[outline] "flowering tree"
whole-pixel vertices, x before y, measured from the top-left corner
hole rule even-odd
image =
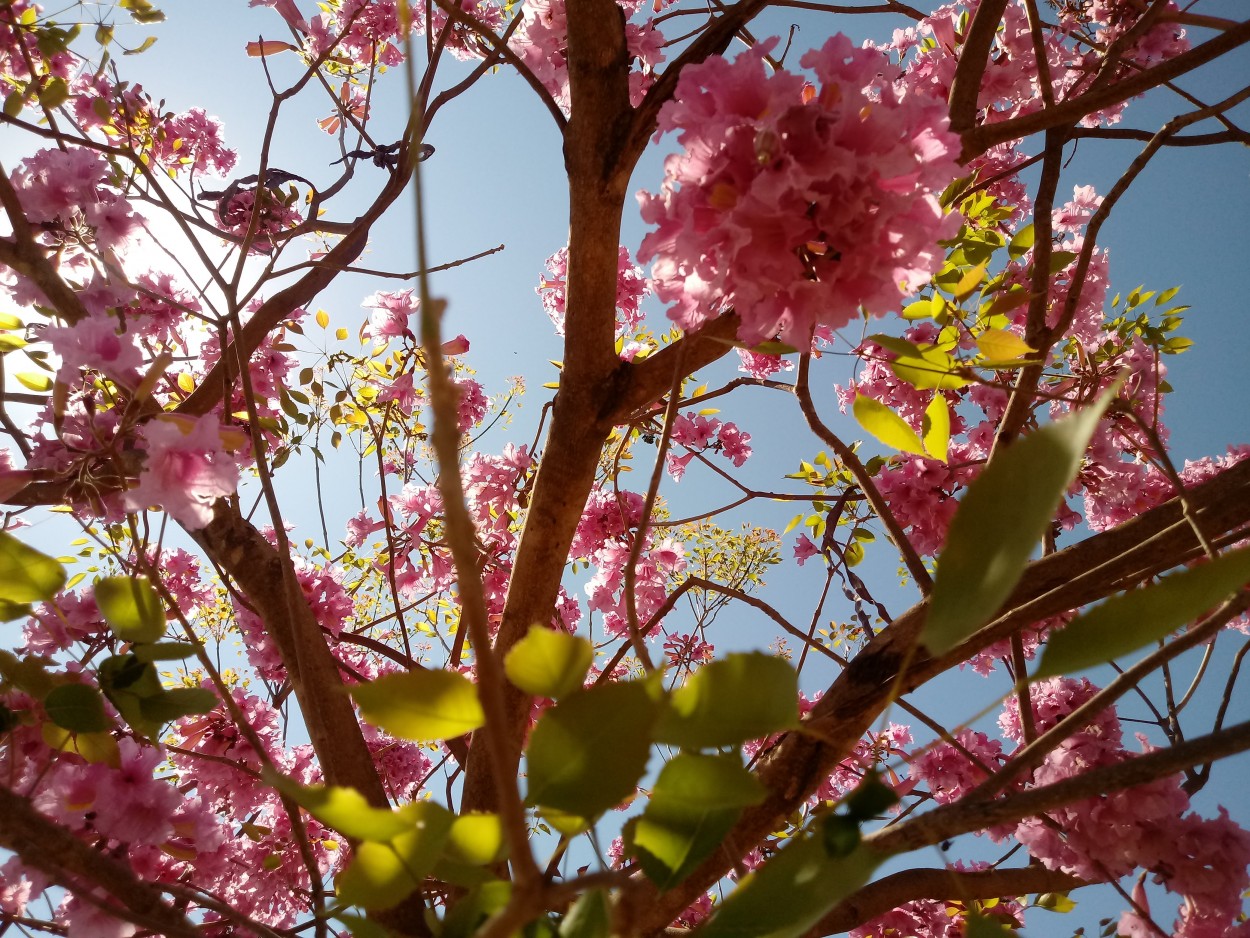
[[[1175,466],[1162,420],[1167,356],[1185,349],[1174,288],[1107,298],[1110,271],[1098,231],[1152,158],[1166,147],[1248,142],[1233,113],[1250,88],[1201,101],[1181,88],[1187,75],[1250,41],[1250,26],[1164,0],[967,0],[925,11],[901,3],[427,0],[407,8],[386,0],[253,0],[262,37],[237,53],[268,80],[268,129],[242,162],[207,109],[175,111],[123,76],[128,24],[164,18],[147,0],[44,10],[28,0],[0,2],[5,134],[28,154],[0,171],[3,367],[0,565],[0,801],[0,934],[272,936],[653,935],[982,935],[1007,933],[1104,883],[1126,910],[1107,934],[1242,935],[1250,835],[1222,809],[1190,806],[1224,758],[1250,748],[1250,727],[1228,713],[1243,651],[1221,663],[1213,641],[1248,621],[1250,450]],[[566,158],[570,233],[538,277],[541,301],[565,344],[558,384],[534,442],[504,442],[491,427],[518,394],[474,378],[470,340],[440,333],[447,298],[431,296],[419,189],[425,132],[472,87],[521,78],[543,102]],[[339,156],[340,178],[323,187],[270,161],[295,101],[320,96],[327,116],[306,131]],[[809,431],[747,484],[751,428],[728,410],[745,392],[794,409]],[[1139,139],[1142,149],[1107,193],[1058,185],[1073,145]],[[400,196],[416,190],[417,271],[367,270],[360,259],[372,236],[412,219]],[[803,53],[751,30],[770,5],[827,12],[828,36]],[[373,278],[359,334],[331,331],[316,298],[347,273]],[[675,149],[638,201],[648,233],[632,251],[620,241],[631,173],[654,140]],[[1000,700],[993,714],[934,712],[933,681],[959,668]],[[89,570],[77,573],[27,526],[39,506],[69,514]],[[1128,127],[1134,99],[1167,85],[1181,110],[1157,130]],[[896,19],[891,41],[858,47],[836,30],[855,13]],[[319,483],[345,459],[364,466],[358,505],[324,497]],[[371,113],[386,96],[412,104],[402,139],[381,140]],[[309,497],[308,467],[317,469],[320,538],[285,520]],[[1131,692],[1151,716],[1151,733],[1127,740],[1116,707]],[[1219,704],[1198,717],[1174,682],[1189,667]],[[905,584],[869,583],[867,552],[897,557]],[[734,488],[730,505],[708,508],[694,474]],[[371,185],[365,209],[352,219],[338,206]],[[1100,687],[1085,675],[1116,659],[1119,671]]]

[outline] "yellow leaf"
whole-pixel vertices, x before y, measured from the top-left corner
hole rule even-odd
[[[977,346],[980,352],[990,360],[999,361],[1010,360],[1024,357],[1036,351],[1015,333],[1004,329],[991,329],[983,333],[977,340]]]
[[[950,418],[948,404],[942,392],[936,392],[933,399],[925,411],[923,443],[928,455],[943,462],[947,461],[950,436]]]
[[[51,379],[39,373],[24,372],[15,374],[15,378],[23,385],[29,389],[36,392],[45,392],[51,389],[52,385]]]
[[[318,325],[322,328],[327,328],[329,321],[329,315],[323,310],[319,309],[316,314],[315,318]]]
[[[925,450],[919,437],[906,421],[879,401],[861,394],[856,397],[853,406],[854,416],[864,429],[885,445],[895,449],[924,456]]]
[[[957,300],[962,300],[973,292],[983,282],[989,262],[987,258],[987,260],[964,274],[955,286],[953,293]]]

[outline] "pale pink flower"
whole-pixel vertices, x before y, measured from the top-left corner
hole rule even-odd
[[[238,484],[238,465],[223,441],[222,428],[215,416],[206,415],[194,420],[165,415],[150,421],[141,431],[148,455],[137,485],[126,492],[126,505],[131,510],[140,510],[152,506],[159,506],[185,527],[192,530],[206,527],[213,518],[212,505],[218,498],[232,494]]]
[[[411,335],[410,320],[421,304],[411,288],[397,292],[378,292],[365,299],[362,303],[362,307],[372,310],[369,322],[365,327],[364,331],[376,345],[385,345],[392,338]]]

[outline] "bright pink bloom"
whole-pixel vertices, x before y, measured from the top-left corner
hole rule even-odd
[[[220,497],[232,495],[238,483],[238,465],[223,441],[222,427],[215,416],[205,415],[193,421],[166,415],[155,419],[144,426],[142,436],[146,445],[147,457],[137,485],[126,492],[126,501],[129,510],[140,510],[154,505],[160,507],[188,529],[204,528],[212,519],[212,505]]]
[[[730,62],[716,56],[683,70],[675,98],[661,109],[660,131],[678,130],[683,152],[668,158],[661,193],[639,195],[644,220],[658,227],[643,240],[639,258],[652,260],[656,294],[670,305],[669,316],[688,332],[733,307],[742,318],[738,338],[753,344],[778,337],[795,347],[808,347],[818,324],[840,328],[865,309],[876,316],[897,308],[901,299],[926,283],[944,259],[938,240],[952,235],[959,221],[944,214],[935,197],[958,173],[959,140],[948,132],[945,102],[896,85],[900,72],[873,50],[855,49],[844,35],[803,56],[802,65],[815,71],[819,89],[812,95],[801,76],[784,71],[769,74],[763,60],[776,41],[765,42]]]

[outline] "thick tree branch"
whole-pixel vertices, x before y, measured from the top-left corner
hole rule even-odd
[[[879,716],[895,688],[905,694],[1015,630],[1105,597],[1109,590],[1158,574],[1203,553],[1179,501],[1174,498],[1122,525],[1032,563],[995,622],[940,659],[917,655],[901,682],[897,672],[914,647],[923,626],[927,604],[917,604],[875,636],[836,679],[806,719],[811,734],[788,734],[761,759],[758,775],[770,793],[762,804],[747,809],[725,840],[744,852],[768,836],[815,790]],[[1195,515],[1207,535],[1237,531],[1250,523],[1250,461],[1244,461],[1186,493]],[[638,886],[639,920],[645,932],[663,928],[731,868],[723,854],[709,859],[678,887],[661,895],[645,882]]]
[[[951,131],[962,135],[971,130],[976,124],[982,80],[1003,14],[1009,0],[988,0],[978,6],[967,31],[960,53],[948,97]]]
[[[18,855],[25,864],[43,871],[52,881],[79,895],[91,897],[93,890],[100,890],[117,900],[118,905],[106,907],[118,917],[170,938],[198,938],[200,931],[190,920],[167,904],[159,888],[138,878],[131,870],[112,857],[90,847],[62,825],[52,821],[36,811],[29,801],[0,785],[0,846]]]
[[[374,806],[386,807],[388,800],[363,736],[336,662],[329,650],[323,633],[306,601],[289,601],[281,585],[284,581],[282,558],[257,529],[245,520],[234,505],[220,499],[215,506],[214,519],[206,528],[191,533],[207,553],[232,578],[262,621],[282,657],[327,783],[357,788]]]
[[[1080,878],[1039,866],[975,871],[922,868],[903,870],[869,884],[838,904],[808,932],[808,938],[845,933],[910,901],[919,899],[948,900],[964,902],[1008,896],[1023,896],[1031,893],[1064,892],[1090,884]]]
[[[922,815],[872,833],[864,838],[866,844],[888,853],[902,852],[937,843],[955,836],[1023,819],[1081,800],[1138,786],[1179,772],[1188,767],[1231,756],[1250,749],[1250,721],[1117,763],[1092,769],[1050,785],[1025,790],[994,801],[961,801],[942,806]]]
[[[551,427],[536,477],[496,641],[496,653],[501,656],[535,624],[550,625],[569,549],[597,471],[599,455],[613,424],[601,417],[619,361],[615,349],[615,315],[621,215],[632,163],[622,158],[631,113],[628,94],[629,65],[622,12],[612,0],[584,0],[567,8],[571,115],[565,133],[564,151],[570,192],[570,226],[566,288],[565,352],[561,386],[554,402]],[[487,754],[478,745],[470,747],[462,804],[464,810],[496,810],[498,801]],[[504,705],[510,725],[506,733],[512,765],[518,764],[530,707],[526,696],[512,685],[504,683]]]
[[[1121,103],[1214,60],[1250,41],[1250,21],[1246,21],[1188,51],[1115,82],[1095,92],[1085,94],[1045,109],[1001,122],[977,126],[963,132],[961,161],[965,163],[994,146],[1022,138],[1051,128],[1074,125],[1087,115]]]

